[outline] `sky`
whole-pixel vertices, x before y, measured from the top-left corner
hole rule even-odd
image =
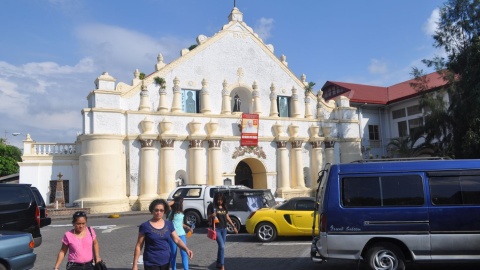
[[[134,0],[1,0],[0,17],[0,136],[21,149],[27,133],[37,142],[73,143],[82,131],[82,109],[87,107],[86,97],[94,88],[94,80],[106,71],[120,82],[131,84],[135,68],[146,74],[153,73],[159,52],[163,55],[165,64],[179,58],[181,49],[196,43],[196,38],[200,35],[212,36],[228,23],[228,17],[234,5],[234,0]],[[291,1],[269,0],[236,0],[236,6],[243,14],[244,21],[268,44],[273,44],[276,57],[284,55],[291,71],[299,77],[305,73],[307,81],[316,83],[314,90],[318,91],[326,81],[337,81],[382,86],[389,86],[411,79],[412,66],[431,72],[420,61],[444,54],[434,46],[433,36],[438,18],[438,10],[445,2],[430,0],[349,0],[333,1],[301,0]]]

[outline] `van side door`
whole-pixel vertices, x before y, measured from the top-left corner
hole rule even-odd
[[[430,213],[431,242],[432,246],[432,259],[437,260],[470,259],[480,259],[480,171],[476,170],[464,171],[436,172],[428,173],[431,202],[429,209]]]

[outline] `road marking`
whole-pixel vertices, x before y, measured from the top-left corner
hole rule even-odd
[[[270,246],[268,245],[277,246],[282,246],[299,245],[310,245],[312,244],[308,242],[302,243],[304,242],[294,242],[290,243],[264,243],[261,245],[265,245]]]

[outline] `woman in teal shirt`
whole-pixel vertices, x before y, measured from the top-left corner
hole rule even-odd
[[[171,211],[168,218],[173,223],[175,230],[180,238],[186,246],[186,236],[185,229],[190,230],[192,229],[183,223],[184,219],[183,208],[183,197],[175,197],[171,206]],[[176,270],[177,245],[175,243],[171,238],[170,240],[170,245],[171,253],[170,262],[170,266],[172,270]],[[182,258],[183,269],[187,270],[189,269],[188,264],[189,255],[183,250],[179,250]],[[171,204],[172,202],[168,203]]]

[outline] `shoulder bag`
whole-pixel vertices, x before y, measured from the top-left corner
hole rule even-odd
[[[94,241],[90,226],[88,229],[92,238],[92,250],[94,258],[94,264],[95,262],[94,269],[95,270],[108,270],[106,265],[104,261],[102,259],[101,261],[97,263],[96,261],[96,257],[93,242]]]
[[[209,227],[208,226],[207,232],[207,236],[209,239],[216,240],[215,222],[211,222],[213,223],[213,229]]]

